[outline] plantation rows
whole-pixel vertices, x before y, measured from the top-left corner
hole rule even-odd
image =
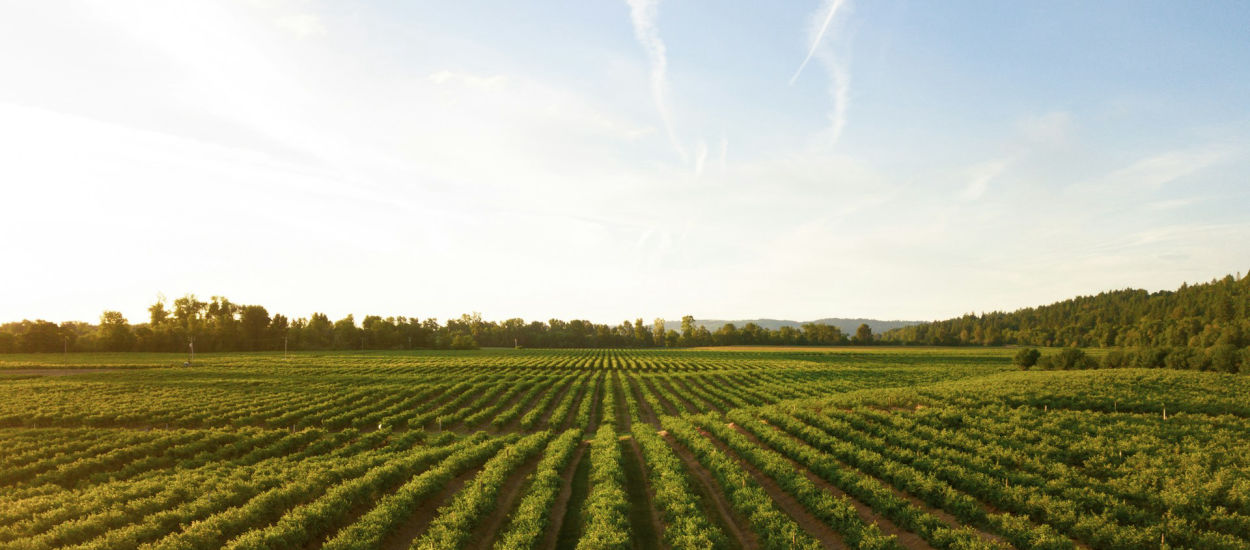
[[[403,365],[357,364],[355,355],[334,366],[324,357],[291,359],[293,366],[270,366],[254,356],[240,356],[239,366],[129,370],[52,377],[18,376],[0,383],[0,548],[646,548],[1059,549],[1250,548],[1250,422],[1244,408],[1245,378],[1205,373],[1150,371],[1012,372],[1005,354],[1001,366],[979,364],[984,351],[962,366],[933,355],[873,354],[849,362],[835,357],[730,352],[523,351],[509,365],[507,353],[488,354],[479,369],[467,358],[446,354],[396,359]]]

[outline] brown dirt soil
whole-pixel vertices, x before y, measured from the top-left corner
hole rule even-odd
[[[644,421],[657,429],[661,426],[650,402],[646,400],[639,386],[639,381],[631,377],[626,377],[627,384],[626,389],[634,394],[636,400],[639,406],[640,415]]]
[[[888,482],[861,470],[860,473],[876,481],[900,498],[906,499],[914,506],[932,515],[953,528],[958,528],[964,526],[951,514],[941,509],[931,506],[918,497],[900,489]],[[969,526],[976,530],[979,536],[984,540],[1010,545],[1001,537],[985,531],[977,526]],[[806,443],[775,426],[770,426],[775,430],[787,437],[806,445]],[[986,507],[988,513],[999,513],[999,511],[977,500],[981,505]],[[844,463],[834,459],[839,466],[851,470],[859,471]]]
[[[821,543],[824,548],[840,550],[848,548],[840,534],[811,513],[791,495],[783,489],[772,479],[741,457],[720,440],[704,430],[700,429],[700,433],[715,445],[721,452],[735,460],[765,491],[781,510],[789,516],[806,532]]]
[[[543,453],[539,450],[509,477],[500,490],[491,514],[484,518],[481,523],[474,528],[472,538],[466,543],[465,548],[481,550],[489,550],[495,542],[501,528],[510,516],[512,511],[520,501],[531,474],[535,471]]]
[[[731,547],[752,550],[760,548],[756,535],[749,529],[741,528],[748,523],[736,515],[715,478],[697,461],[692,452],[670,435],[665,433],[663,437],[685,465],[687,470],[691,475],[692,487],[699,496],[708,517],[728,535]]]
[[[496,434],[516,432],[521,431],[520,426],[520,422],[526,411],[532,408],[536,402],[542,399],[548,391],[553,391],[549,388],[535,394],[522,408],[521,412],[519,413],[507,424],[498,429],[494,429],[492,423],[491,428],[491,432]],[[529,391],[523,393],[522,397]],[[507,410],[506,406],[503,410]]]
[[[688,397],[684,392],[689,391],[683,388],[679,390],[675,383],[677,377],[667,377],[657,381],[658,384],[662,384],[669,390],[670,394],[675,396],[681,401],[681,405],[686,412],[695,413],[700,412],[690,399],[694,396]]]
[[[647,384],[667,415],[676,415],[679,414],[677,407],[680,405],[669,402],[656,388],[655,384],[651,383],[651,381],[644,377],[639,377],[639,384]]]
[[[601,375],[593,381],[593,394],[590,402],[591,412],[589,416],[589,424],[586,428],[586,434],[594,434],[597,430],[602,419],[603,410],[602,407],[602,393],[606,388],[606,384],[605,377]]]
[[[434,397],[422,404],[418,410],[421,413],[435,410],[452,401],[460,395],[449,393],[445,390]],[[438,426],[436,419],[431,419],[423,425],[416,428],[432,430]]]
[[[506,402],[501,403],[497,398],[490,404],[484,406],[482,410],[489,409],[494,409],[496,412],[508,409],[522,399],[529,389],[527,389],[516,394],[508,398]],[[471,431],[475,428],[484,430],[488,430],[493,427],[490,423],[492,417],[487,417],[478,424],[473,426],[469,426],[463,421],[457,422],[457,427],[461,427]],[[471,414],[478,412],[474,411]]]
[[[623,393],[623,389],[617,372],[613,371],[611,375],[611,383],[609,388],[612,393],[615,404],[615,422],[618,433],[630,431],[632,424],[632,419],[629,414],[627,403]]]
[[[439,513],[439,508],[450,502],[464,485],[481,471],[481,466],[469,470],[455,477],[436,494],[427,498],[416,508],[411,516],[394,532],[383,541],[382,547],[388,550],[407,550],[411,545],[427,528],[432,521]]]
[[[547,550],[555,549],[559,543],[561,532],[566,530],[564,524],[566,519],[576,519],[576,510],[570,511],[569,506],[572,499],[574,479],[580,469],[584,469],[587,476],[589,469],[583,458],[591,442],[583,441],[575,451],[565,472],[562,473],[562,486],[552,507],[549,515],[550,521],[545,531],[544,536],[538,547]]]
[[[341,528],[352,524],[375,506],[378,499],[393,493],[408,480],[427,471],[431,464],[426,464],[420,468],[410,471],[407,478],[403,478],[379,492],[376,498],[362,501],[354,506],[342,520],[325,532],[319,534],[303,547],[307,550],[315,550],[320,548],[324,543],[335,535]]]
[[[692,404],[701,403],[706,406],[708,411],[718,415],[723,415],[724,413],[721,408],[701,397],[692,389],[693,383],[688,383],[686,379],[682,377],[670,377],[665,380],[673,389],[673,393],[682,399],[688,401]]]
[[[889,519],[876,513],[871,507],[845,493],[838,488],[798,463],[785,456],[788,463],[794,468],[802,473],[818,487],[832,494],[836,497],[848,499],[855,508],[860,519],[867,523],[875,523],[885,535],[894,535],[902,546],[910,550],[932,550],[932,546],[918,535],[899,527]],[[732,428],[744,435],[755,444],[765,449],[775,450],[759,439],[753,434],[742,427],[730,424]]]
[[[550,420],[561,400],[565,397],[568,392],[573,391],[579,392],[574,397],[575,400],[580,398],[580,388],[578,385],[578,379],[575,379],[562,388],[556,396],[548,403],[547,408],[544,413],[540,416],[539,420],[534,427],[544,428]]]
[[[633,547],[638,550],[645,550],[653,548],[668,548],[663,539],[664,526],[654,508],[653,499],[654,494],[649,482],[640,447],[634,437],[625,437],[619,441],[622,446],[623,470],[626,480],[626,487],[630,504],[630,518]]]

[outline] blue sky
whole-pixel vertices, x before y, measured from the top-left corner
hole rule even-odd
[[[923,319],[1022,307],[1115,288],[1166,289],[1250,268],[1250,32],[1250,4],[1234,2],[708,2],[704,1],[367,3],[271,0],[243,2],[132,2],[4,3],[0,9],[0,164],[5,270],[0,270],[0,318],[95,319],[102,309],[118,309],[137,322],[157,294],[223,295],[299,317],[315,311],[447,318],[472,310],[494,319],[678,317],[811,319],[830,316]]]

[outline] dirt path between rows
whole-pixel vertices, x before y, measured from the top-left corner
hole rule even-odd
[[[588,425],[585,429],[585,434],[593,434],[597,431],[602,419],[603,412],[602,401],[602,393],[606,387],[605,376],[599,376],[593,382],[593,393],[589,403],[590,411]]]
[[[627,384],[626,389],[634,394],[639,407],[641,417],[643,421],[658,431],[660,424],[658,417],[655,413],[651,403],[646,400],[645,395],[641,390],[640,384],[638,380],[631,376],[626,377]]]
[[[821,543],[824,548],[843,550],[849,548],[842,539],[841,535],[814,515],[772,479],[736,453],[723,442],[707,431],[699,429],[700,433],[716,446],[720,451],[734,460],[753,478],[783,512],[789,516],[806,532]]]
[[[532,398],[528,399],[511,421],[497,429],[491,432],[497,434],[517,432],[521,431],[520,424],[522,418],[526,412],[534,407],[536,403],[542,399],[549,391],[556,391],[553,384],[544,389],[535,393]]]
[[[647,377],[639,376],[639,383],[647,385],[651,392],[659,402],[667,415],[674,416],[679,414],[676,404],[672,403],[658,391],[658,386]]]
[[[582,390],[579,381],[580,377],[576,377],[567,384],[563,386],[557,395],[548,403],[547,407],[534,426],[539,429],[544,429],[550,421],[552,416],[562,400],[571,391],[579,392],[574,395],[574,400],[578,399]]]
[[[857,472],[876,481],[895,495],[906,500],[914,506],[937,518],[952,528],[958,528],[966,526],[948,512],[930,505],[920,498],[898,488],[891,483],[847,464],[826,453],[839,467]],[[987,541],[1010,545],[1002,537],[986,531],[976,526],[967,525],[975,530],[980,538]],[[805,446],[812,446],[775,425],[764,423],[781,434]],[[989,511],[993,513],[998,513],[994,510]],[[816,448],[824,453],[822,449]]]
[[[382,547],[387,550],[407,550],[418,537],[425,532],[429,525],[439,514],[439,508],[450,502],[464,485],[482,470],[481,466],[469,470],[457,476],[447,483],[438,493],[427,498],[415,509],[410,517],[394,532],[384,539]]]
[[[490,422],[498,413],[508,409],[525,397],[529,390],[529,387],[507,398],[506,402],[500,403],[498,399],[493,400],[492,404],[483,407],[483,410],[491,409],[494,413],[481,420],[478,424],[470,426],[463,420],[457,423],[457,427],[461,427],[471,432],[475,428],[482,429],[486,429],[490,427]],[[466,417],[476,413],[475,411],[466,416]]]
[[[691,451],[670,435],[665,434],[664,437],[691,475],[692,487],[699,496],[705,511],[712,522],[722,529],[728,537],[731,547],[747,550],[759,549],[759,542],[754,532],[740,527],[740,525],[747,525],[747,521],[739,519],[727,500],[723,491],[713,476],[697,460]]]
[[[520,501],[531,475],[536,469],[542,457],[543,453],[539,451],[510,476],[501,488],[491,513],[478,525],[474,527],[472,536],[463,548],[478,550],[487,550],[492,547],[499,535],[501,529],[511,515],[512,511]]]
[[[583,456],[590,445],[590,441],[584,441],[579,447],[574,456],[568,471],[563,475],[564,483],[549,516],[554,521],[549,525],[543,541],[539,547],[547,550],[556,549],[574,549],[580,538],[582,526],[582,507],[589,493],[589,481],[590,461]]]
[[[901,528],[887,518],[878,514],[869,506],[849,495],[797,462],[778,452],[795,470],[801,472],[818,487],[839,498],[846,498],[854,507],[860,519],[866,523],[876,524],[884,534],[895,536],[901,545],[909,550],[932,550],[932,546],[917,534]],[[776,451],[749,431],[737,425],[732,425],[733,429],[744,435],[754,444],[764,449]]]
[[[629,413],[627,402],[624,395],[622,386],[617,371],[611,372],[611,380],[610,389],[615,405],[615,415],[616,431],[619,433],[630,431],[632,424],[632,418]]]
[[[665,528],[654,509],[653,500],[654,494],[644,467],[644,459],[637,441],[632,437],[626,437],[618,441],[621,447],[623,471],[629,500],[631,529],[633,548],[637,550],[646,550],[654,548],[668,548],[661,538]]]
[[[690,397],[686,397],[682,392],[687,390],[678,391],[674,383],[672,383],[677,377],[666,377],[659,379],[652,379],[658,385],[662,385],[667,388],[670,395],[674,396],[681,401],[680,405],[689,413],[697,413],[701,412],[692,402]]]

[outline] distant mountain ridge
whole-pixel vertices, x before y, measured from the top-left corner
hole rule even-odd
[[[748,323],[753,323],[763,328],[771,330],[777,330],[785,326],[800,328],[803,324],[812,323],[836,326],[845,334],[854,334],[857,328],[862,324],[868,324],[874,334],[878,334],[895,329],[922,324],[925,321],[885,320],[854,318],[825,318],[812,321],[800,321],[768,319],[723,320],[709,319],[695,319],[695,326],[703,325],[711,332],[715,332],[727,323],[732,323],[736,328],[740,329]],[[675,330],[680,330],[681,320],[665,320],[666,329]]]

